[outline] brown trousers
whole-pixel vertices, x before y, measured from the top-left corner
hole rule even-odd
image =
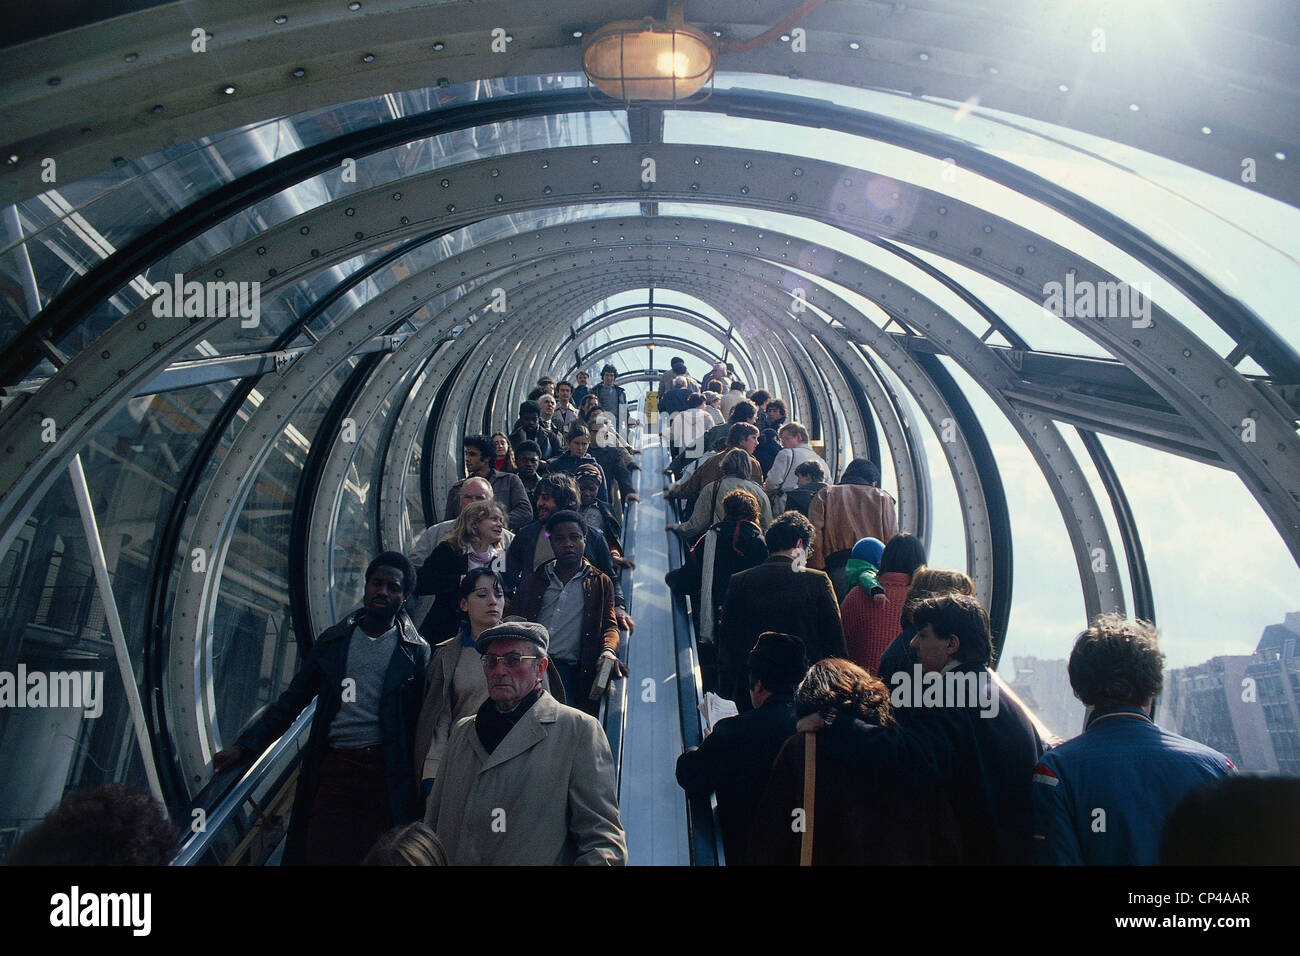
[[[389,802],[382,744],[359,750],[328,749],[320,767],[320,784],[312,804],[306,835],[305,864],[323,866],[358,866],[381,835],[393,825]]]

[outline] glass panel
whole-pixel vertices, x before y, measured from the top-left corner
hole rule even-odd
[[[965,170],[950,182],[934,173],[942,171],[938,160],[919,159],[915,153],[889,144],[831,130],[801,128],[797,137],[791,137],[788,128],[779,122],[738,119],[719,114],[669,112],[665,114],[665,141],[787,153],[797,148],[797,154],[836,163],[915,186],[937,190],[1037,232],[1135,286],[1223,355],[1231,349],[1232,341],[1214,322],[1154,273],[1074,221],[1019,193]],[[1175,248],[1183,248],[1189,241],[1186,236],[1174,236]],[[760,222],[772,222],[770,213],[755,213]]]
[[[1107,436],[1101,440],[1122,480],[1143,537],[1150,572],[1165,660],[1165,693],[1155,713],[1160,724],[1229,754],[1243,769],[1300,774],[1300,724],[1295,703],[1300,697],[1300,666],[1292,641],[1300,631],[1300,572],[1272,525],[1235,474]]]
[[[413,89],[363,100],[337,104],[204,137],[137,160],[124,160],[113,169],[17,203],[28,238],[34,233],[43,242],[42,232],[69,218],[74,228],[93,222],[108,230],[101,238],[108,246],[121,246],[185,207],[225,184],[306,147],[401,118],[496,97],[583,85],[581,74],[502,78],[471,82],[444,88]],[[0,249],[7,252],[19,238],[10,234]]]
[[[70,479],[64,474],[37,507],[0,563],[0,666],[7,676],[64,674],[89,673],[95,704],[83,699],[80,707],[52,707],[52,696],[35,707],[5,708],[0,734],[0,854],[5,855],[17,838],[56,806],[67,791],[118,781],[147,791],[148,786],[102,600]],[[81,452],[111,583],[139,693],[146,702],[144,650],[149,619],[150,574],[160,531],[173,504],[177,485],[229,385],[221,384],[135,398],[106,422]]]
[[[362,605],[364,594],[364,571],[370,560],[380,552],[379,529],[375,523],[381,483],[387,479],[383,472],[387,446],[381,447],[391,415],[396,413],[396,404],[391,397],[383,401],[370,425],[357,434],[355,452],[342,484],[338,509],[332,534],[334,574],[331,579],[328,596],[336,619]],[[415,373],[410,371],[393,393],[400,398],[405,397]],[[322,489],[322,494],[333,494],[333,489]],[[378,365],[371,379],[380,372]],[[396,548],[397,542],[385,545]]]
[[[295,671],[298,646],[289,611],[289,572],[291,523],[302,471],[324,414],[353,367],[349,362],[313,386],[311,402],[295,414],[276,440],[240,512],[222,572],[211,645],[215,722],[214,744],[221,746],[231,743],[262,707],[275,700],[287,686]],[[332,622],[316,622],[321,629]]]
[[[105,314],[89,320],[57,343],[66,353],[75,354],[122,313],[142,303],[153,292],[153,285],[189,271],[222,252],[308,210],[333,199],[436,168],[515,151],[590,143],[619,143],[627,141],[625,113],[601,113],[531,118],[509,123],[496,123],[420,140],[357,159],[356,179],[346,183],[336,170],[295,184],[219,223],[192,242],[149,267],[148,273],[117,293],[117,302],[102,307]],[[51,234],[44,240],[51,253],[36,256],[37,286],[46,299],[92,265],[111,254],[118,239],[97,240],[91,222],[78,212],[58,228],[73,230],[61,239]],[[0,336],[7,328],[15,332],[27,319],[18,314],[18,304],[6,307],[0,301],[0,308],[11,309],[0,322]],[[15,258],[7,264],[16,276],[22,262]],[[272,309],[266,331],[271,334],[276,327]],[[247,347],[247,336],[237,339],[241,348]]]
[[[1133,588],[1127,559],[1114,508],[1092,460],[1085,447],[1076,427],[1058,422],[1057,427],[1067,446],[1074,455],[1078,463],[1080,472],[1087,481],[1097,503],[1113,547],[1116,553],[1113,559],[1114,566],[1120,577],[1128,616],[1133,617],[1136,613]]]
[[[1106,358],[1112,357],[1107,350],[1044,308],[1040,302],[1030,300],[1018,292],[986,276],[949,259],[915,247],[899,243],[938,268],[979,298],[1033,349],[1052,352]],[[956,316],[970,315],[963,323],[975,330],[981,336],[989,326],[954,294],[943,290],[945,305]],[[1001,337],[990,341],[1003,342]],[[925,293],[931,294],[928,286]]]
[[[1032,454],[1001,411],[978,384],[949,357],[940,359],[956,380],[982,425],[997,463],[1009,508],[1014,552],[1013,561],[1014,589],[1002,667],[1013,663],[1007,658],[1016,653],[1033,653],[1045,658],[1066,657],[1086,618],[1077,567],[1062,514]],[[1044,716],[1047,723],[1060,734],[1058,726]]]
[[[1078,193],[1174,250],[1218,285],[1247,305],[1294,344],[1300,337],[1300,325],[1291,306],[1300,271],[1300,210],[1258,193],[1248,187],[1124,144],[1039,120],[977,106],[973,111],[955,102],[888,91],[856,89],[828,83],[751,74],[718,73],[715,88],[743,88],[819,97],[847,106],[917,124],[963,140]],[[1254,158],[1256,177],[1284,175],[1294,157],[1263,154]],[[1170,311],[1204,337],[1206,318]],[[1085,250],[1049,230],[1038,230],[1073,249]],[[939,160],[913,157],[912,165],[923,169]],[[789,150],[789,136],[776,147],[759,147]],[[956,128],[953,115],[960,109],[961,126]],[[1005,213],[1018,222],[1035,222]]]
[[[931,540],[927,553],[927,565],[934,567],[967,570],[967,551],[965,525],[953,475],[938,434],[929,424],[911,393],[892,369],[882,362],[879,367],[903,403],[909,407],[918,427],[930,470],[932,511],[931,520]],[[882,474],[881,487],[898,501],[899,495],[896,476],[893,484],[887,483]]]

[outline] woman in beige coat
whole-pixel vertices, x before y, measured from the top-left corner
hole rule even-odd
[[[503,583],[499,574],[488,567],[471,570],[459,583],[458,593],[462,624],[459,634],[435,646],[426,684],[426,694],[416,729],[414,749],[417,779],[423,780],[423,794],[428,796],[452,728],[460,718],[474,714],[489,694],[474,641],[483,630],[500,622],[505,605]]]
[[[669,530],[676,530],[690,545],[714,524],[725,519],[723,501],[728,493],[739,488],[747,491],[754,495],[760,506],[759,524],[762,531],[766,531],[774,519],[768,497],[762,486],[751,480],[751,460],[749,454],[742,449],[733,449],[722,461],[722,477],[706,485],[702,489],[689,519],[680,525],[670,523],[665,527]]]

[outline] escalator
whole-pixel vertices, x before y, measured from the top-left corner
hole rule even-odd
[[[277,865],[282,855],[302,754],[306,749],[316,705],[314,698],[277,742],[252,760],[214,775],[192,801],[188,811],[188,834],[171,863],[176,866],[229,865]],[[615,680],[603,700],[597,715],[608,737],[616,773],[621,780],[622,772],[629,680]],[[639,516],[636,503],[624,504],[625,547],[629,559],[636,553],[634,532]],[[647,591],[637,592],[632,570],[623,571],[629,613],[633,613],[638,599],[646,600]],[[626,666],[629,662],[630,642],[625,632],[620,643],[620,658]]]

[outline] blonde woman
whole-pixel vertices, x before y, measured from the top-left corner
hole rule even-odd
[[[504,507],[498,500],[472,502],[461,511],[447,536],[437,546],[419,569],[416,588],[416,595],[434,595],[434,603],[420,627],[421,634],[433,645],[455,635],[458,626],[456,592],[462,577],[475,568],[488,567],[501,573],[505,567],[505,552],[513,536],[507,529],[507,519]]]

